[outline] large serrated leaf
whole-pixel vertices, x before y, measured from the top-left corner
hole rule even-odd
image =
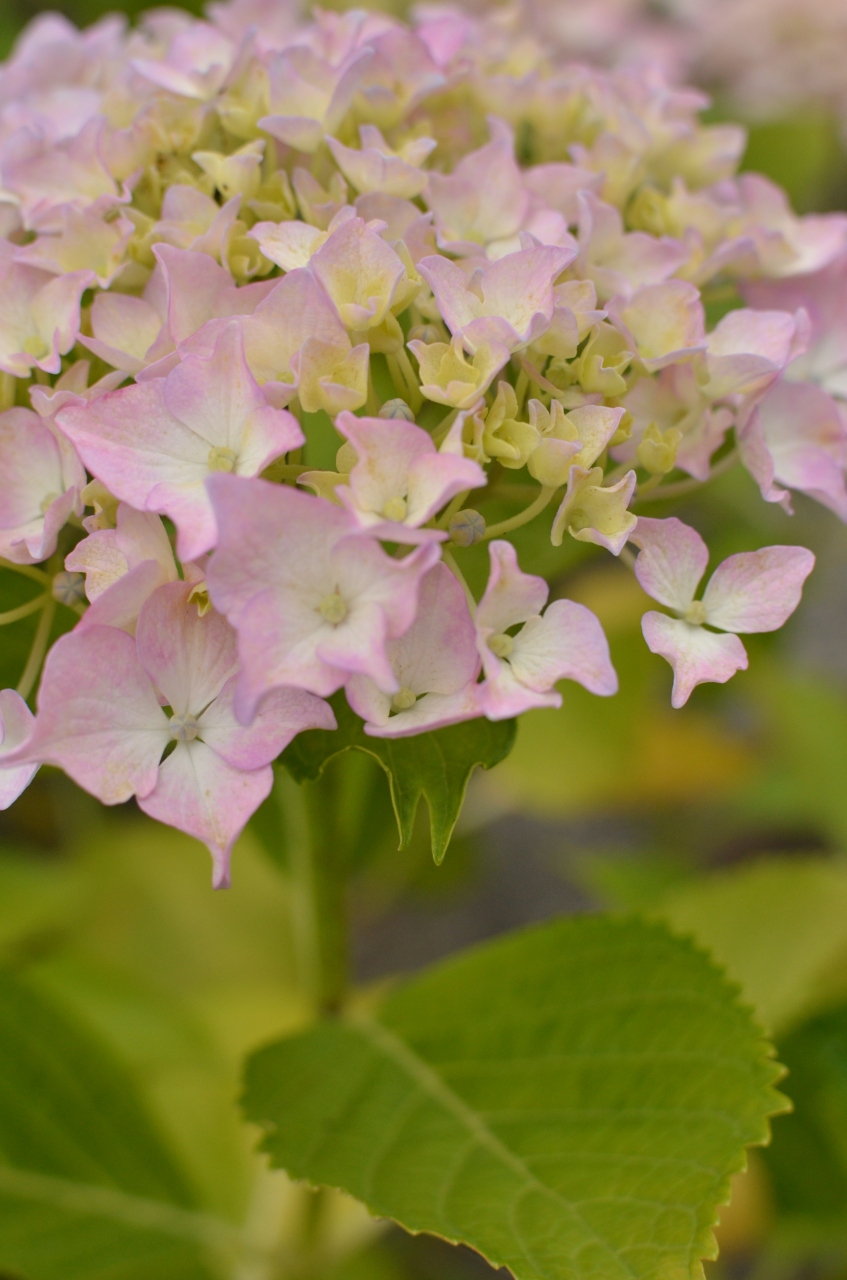
[[[231,1257],[239,1244],[235,1227],[197,1211],[192,1194],[138,1100],[131,1081],[97,1042],[27,984],[9,975],[0,975],[0,1269],[33,1280],[209,1280],[206,1258],[210,1250]]]
[[[419,801],[424,797],[429,809],[433,856],[437,864],[443,859],[462,806],[471,774],[477,766],[489,769],[501,761],[510,752],[516,735],[516,722],[478,719],[402,739],[378,739],[364,734],[363,723],[349,707],[342,692],[331,699],[339,727],[335,731],[309,730],[298,735],[282,755],[281,761],[298,783],[317,780],[327,762],[341,752],[353,748],[369,753],[387,773],[402,849],[410,843]]]
[[[641,921],[579,918],[519,932],[435,967],[392,993],[374,1016],[330,1023],[262,1050],[247,1064],[246,1115],[266,1128],[264,1146],[274,1163],[313,1183],[339,1186],[413,1231],[426,1231],[473,1246],[495,1265],[506,1265],[519,1280],[626,1280],[701,1276],[701,1259],[716,1254],[711,1228],[731,1174],[744,1166],[746,1146],[768,1141],[768,1117],[786,1105],[772,1085],[781,1074],[751,1017],[721,973],[689,943]]]

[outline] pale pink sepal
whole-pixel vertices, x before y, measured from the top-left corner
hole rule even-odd
[[[133,632],[142,605],[159,586],[177,579],[178,573],[169,539],[159,515],[138,511],[124,503],[119,503],[115,529],[98,530],[81,540],[65,559],[65,568],[86,575],[86,595],[91,603],[78,624],[78,628],[94,625],[111,625]]]
[[[608,643],[598,620],[585,606],[569,600],[555,600],[541,617],[541,611],[548,594],[547,584],[541,579],[521,572],[513,545],[499,539],[490,543],[491,571],[488,586],[476,613],[477,643],[486,679],[477,693],[480,710],[491,720],[514,717],[533,707],[560,707],[561,698],[554,686],[559,679],[573,679],[597,695],[608,696],[617,691],[617,677],[609,657]],[[521,622],[525,626],[512,637],[511,650],[506,657],[493,652],[491,641]]]
[[[57,435],[39,415],[23,407],[15,407],[0,414],[0,556],[16,563],[31,564],[46,560],[56,549],[58,534],[72,514],[81,514],[80,486],[85,482],[84,470],[70,445],[57,439]]]
[[[39,768],[39,763],[8,764],[3,759],[24,746],[33,729],[34,718],[26,703],[17,692],[11,689],[0,690],[0,810],[6,810],[26,788]]]
[[[76,446],[90,470],[114,495],[140,509],[170,515],[177,527],[180,559],[192,560],[214,547],[217,528],[204,484],[207,477],[226,466],[237,474],[255,475],[277,457],[304,442],[299,425],[290,413],[270,408],[246,364],[237,321],[223,327],[210,355],[189,356],[166,377],[114,391],[83,408],[69,407],[58,415],[57,424]]]
[[[437,451],[429,433],[406,421],[359,417],[343,411],[336,420],[336,428],[354,447],[358,459],[349,474],[349,484],[337,489],[337,496],[359,525],[377,537],[391,541],[412,543],[445,539],[447,533],[422,527],[455,495],[466,490],[484,486],[488,479],[479,464],[452,451]],[[391,513],[391,503],[405,505],[405,514],[399,519]]]
[[[696,531],[675,517],[663,519],[639,517],[637,526],[628,539],[641,549],[635,564],[635,576],[648,595],[667,607],[684,612],[693,599],[699,583],[707,567],[709,556],[707,545]]]
[[[430,543],[417,548],[403,560],[387,556],[376,541],[364,535],[348,512],[328,502],[284,486],[218,474],[207,483],[220,531],[218,548],[210,564],[207,579],[212,600],[237,629],[242,666],[237,701],[238,716],[249,722],[261,698],[274,687],[296,686],[326,697],[344,684],[351,674],[365,674],[387,693],[395,693],[398,686],[386,653],[386,642],[406,632],[415,617],[420,579],[438,558],[438,548]],[[321,608],[338,618],[333,622]]]
[[[27,760],[55,764],[105,804],[120,804],[134,795],[142,797],[155,788],[160,758],[170,738],[167,716],[160,705],[153,684],[137,659],[135,640],[124,631],[110,627],[98,626],[74,631],[59,638],[47,656],[38,693],[38,711],[34,731],[23,751]]]
[[[721,634],[707,631],[702,627],[649,610],[642,618],[642,629],[646,643],[651,651],[665,658],[672,666],[674,673],[672,705],[676,710],[685,704],[696,685],[706,682],[725,683],[738,671],[747,669],[748,658],[742,643],[736,634]]]
[[[473,683],[479,670],[475,628],[462,587],[446,565],[438,563],[421,580],[417,614],[410,628],[399,638],[388,642],[386,652],[399,688],[418,697],[413,705],[392,715],[392,698],[366,676],[352,676],[345,687],[350,706],[366,721],[365,731],[374,736],[386,737],[403,736],[438,727],[480,714]]]
[[[797,607],[800,601],[804,582],[814,567],[815,557],[808,549],[798,546],[770,546],[758,551],[741,553],[730,556],[717,567],[704,592],[703,599],[707,622],[722,630],[743,633],[769,632],[780,628]]]

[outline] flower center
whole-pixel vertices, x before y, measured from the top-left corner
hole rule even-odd
[[[211,472],[224,472],[229,473],[234,470],[236,462],[236,455],[233,450],[226,447],[220,447],[216,446],[210,450],[208,458],[208,467]]]
[[[197,738],[199,731],[197,717],[190,713],[179,715],[172,715],[170,722],[170,731],[172,739],[178,742],[190,742]]]
[[[498,657],[502,659],[507,659],[512,652],[514,644],[513,638],[505,633],[499,633],[490,637],[487,643],[490,650]]]
[[[387,520],[395,522],[401,522],[406,518],[407,512],[407,503],[405,498],[399,496],[390,498],[385,504],[383,510],[383,515]]]
[[[702,601],[692,601],[684,612],[683,617],[685,621],[693,625],[702,625],[706,620],[706,610]]]
[[[344,621],[348,613],[347,604],[339,593],[335,592],[325,596],[317,608],[325,620],[333,625],[337,625]]]
[[[406,687],[402,687],[392,698],[391,703],[393,710],[400,712],[408,709],[415,705],[417,699],[415,693],[410,689]]]
[[[48,355],[50,351],[50,347],[41,335],[36,334],[25,338],[23,344],[23,351],[37,360],[42,359]]]

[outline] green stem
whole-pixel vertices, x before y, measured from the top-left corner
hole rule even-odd
[[[366,415],[370,417],[377,417],[381,406],[377,396],[371,369],[369,367],[368,371],[366,409]]]
[[[0,613],[0,626],[7,625],[18,621],[43,608],[50,597],[46,594],[36,597],[28,602],[14,609]]]
[[[531,521],[547,507],[557,491],[556,487],[543,486],[535,501],[523,511],[515,516],[488,527],[484,536],[486,540],[509,532]]]
[[[726,473],[736,465],[739,457],[737,449],[733,449],[714,466],[705,480],[699,480],[694,478],[659,487],[647,494],[642,498],[640,493],[636,495],[636,502],[643,501],[650,502],[687,496],[713,480]]]
[[[437,522],[436,527],[440,529],[445,529],[448,527],[450,520],[455,513],[462,509],[463,505],[469,494],[470,490],[466,490],[454,497]]]
[[[17,692],[22,698],[27,699],[32,691],[39,674],[48,646],[50,633],[56,608],[56,603],[52,597],[48,597],[42,607],[42,613],[37,626],[29,656],[23,673],[17,687]]]
[[[341,842],[335,828],[337,809],[330,768],[319,780],[298,785],[286,772],[280,771],[278,782],[287,825],[289,863],[291,872],[292,930],[299,980],[318,1014],[334,1013],[342,1006],[347,986],[347,947],[346,888],[340,858]]]
[[[405,397],[413,411],[417,414],[422,407],[423,399],[419,389],[419,384],[408,356],[404,349],[400,348],[396,353],[387,357],[387,361],[392,377],[405,390]]]
[[[453,574],[464,590],[472,616],[476,613],[477,602],[467,582],[452,553],[448,550],[443,550],[442,555],[443,561]]]
[[[18,573],[33,580],[43,587],[49,587],[51,583],[51,578],[42,570],[30,565],[20,564],[0,558],[0,568]]]

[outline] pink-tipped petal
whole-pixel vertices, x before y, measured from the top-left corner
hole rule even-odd
[[[609,654],[608,643],[599,620],[588,608],[576,602],[562,599],[551,603],[542,617],[530,617],[515,639],[509,661],[513,673],[522,684],[538,692],[547,692],[560,678],[575,680],[593,693],[607,697],[617,692],[618,682]]]
[[[636,577],[647,594],[665,606],[684,612],[691,602],[708,563],[709,554],[706,544],[697,532],[676,518],[659,519],[639,517],[636,528],[629,539],[640,548],[635,567]]]
[[[815,557],[808,549],[797,546],[771,546],[756,552],[741,553],[731,556],[718,566],[707,585],[703,599],[708,624],[726,631],[745,633],[769,632],[780,628],[798,606],[805,580],[814,567]]]
[[[273,772],[270,766],[249,771],[234,768],[202,741],[196,739],[191,742],[180,742],[159,768],[155,789],[138,800],[139,807],[149,815],[203,841],[208,847],[213,859],[213,887],[218,888],[229,887],[229,859],[232,845],[252,815],[270,792],[273,784]]]
[[[26,788],[39,768],[39,763],[6,764],[4,757],[8,756],[24,747],[34,727],[34,718],[25,702],[15,690],[5,689],[0,692],[0,810],[6,810]]]
[[[528,617],[541,612],[549,594],[547,583],[540,577],[523,573],[518,566],[517,554],[512,544],[502,540],[495,540],[490,543],[490,575],[486,590],[477,608],[476,619],[478,628],[485,628],[494,633],[505,632],[509,627],[525,621]]]
[[[743,644],[736,634],[719,634],[651,610],[642,617],[642,629],[646,643],[651,651],[665,658],[673,668],[674,676],[672,707],[677,708],[683,707],[696,685],[706,682],[725,683],[738,671],[747,669],[748,659]]]
[[[479,698],[480,685],[471,681],[460,691],[447,695],[429,693],[420,697],[412,707],[397,714],[386,721],[366,723],[364,731],[367,735],[382,738],[402,738],[445,727],[478,717],[482,714]]]
[[[61,636],[47,656],[38,696],[38,713],[33,733],[21,752],[27,760],[54,764],[64,769],[74,781],[106,804],[122,803],[133,795],[144,796],[155,787],[159,761],[170,737],[167,718],[159,704],[153,685],[137,657],[135,641],[123,631],[109,627],[93,627]]]
[[[189,599],[191,587],[187,582],[173,582],[158,588],[140,610],[136,636],[139,661],[176,715],[190,714],[198,717],[218,694],[237,667],[236,635],[223,616],[212,609],[201,616],[196,603]]]

